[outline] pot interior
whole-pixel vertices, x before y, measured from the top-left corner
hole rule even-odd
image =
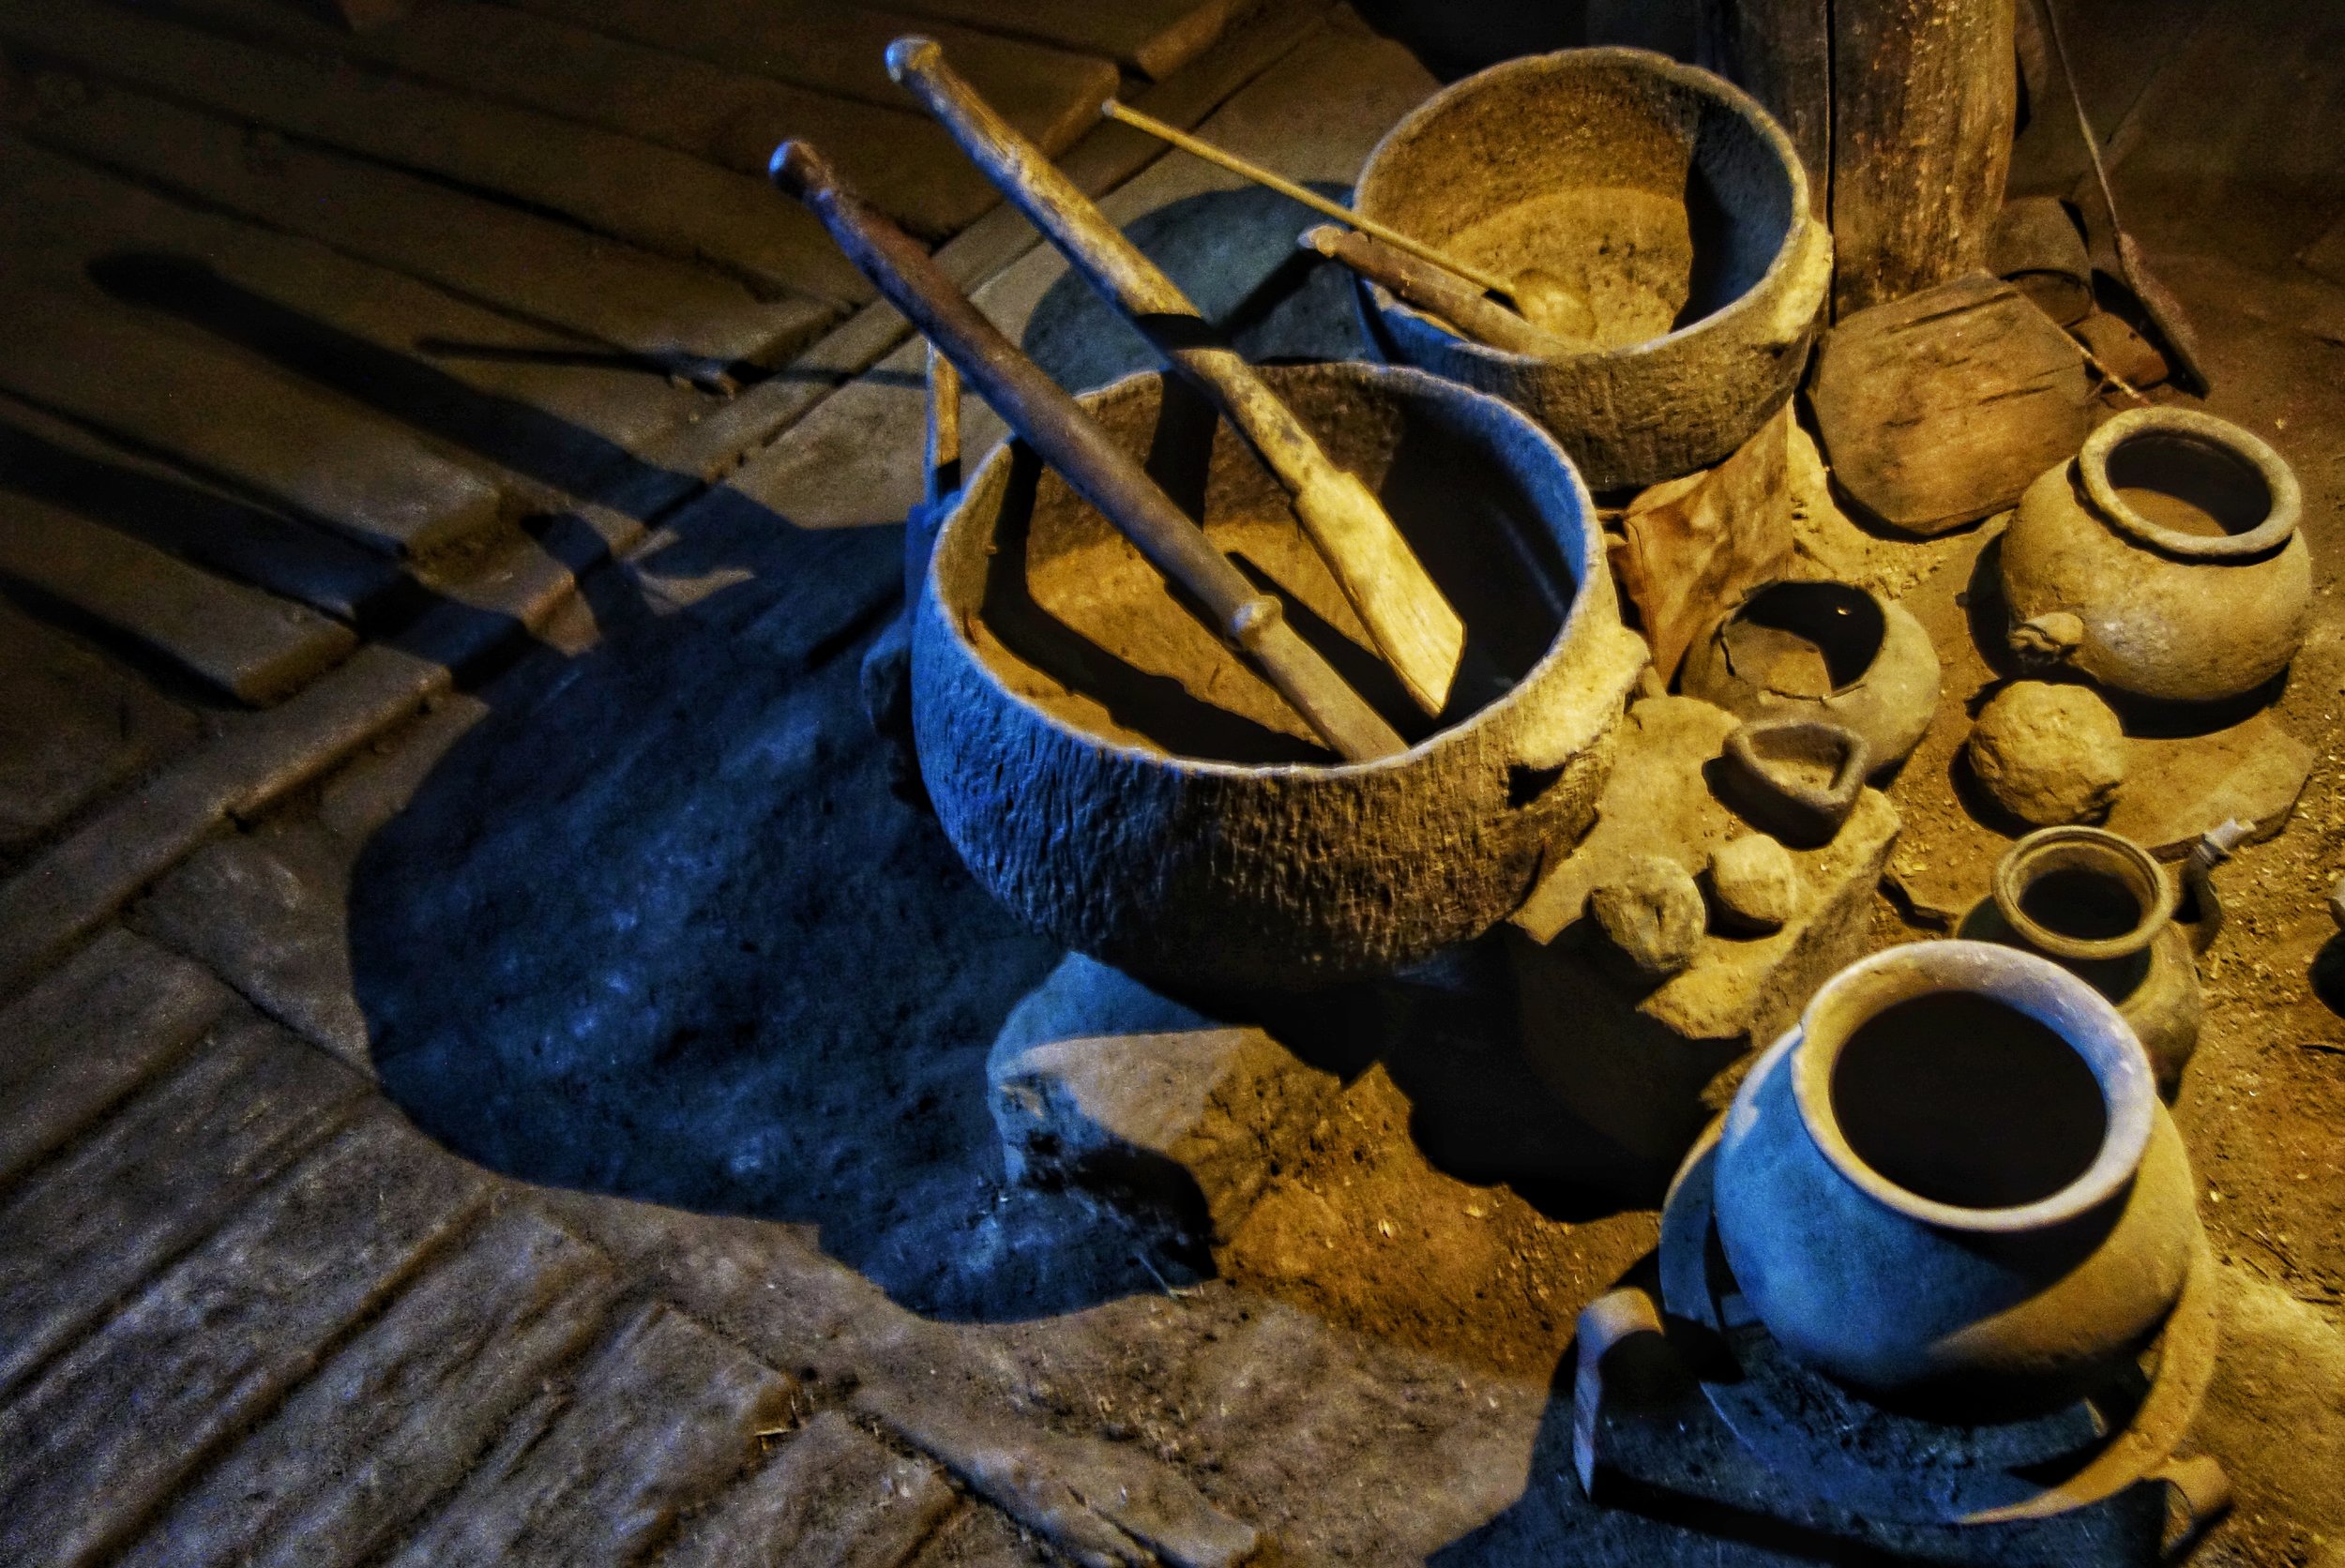
[[[2049,1199],[2077,1182],[2097,1160],[2110,1126],[2103,1090],[2090,1065],[2054,1029],[2007,1003],[1975,992],[1949,990],[1909,997],[1865,1019],[1842,1044],[1831,1071],[1830,1102],[1841,1136],[1856,1157],[1889,1183],[1925,1199],[1969,1211],[2017,1208]]]
[[[1281,599],[1291,623],[1411,743],[1469,719],[1513,688],[1552,648],[1579,595],[1579,564],[1593,558],[1595,525],[1567,460],[1525,421],[1427,378],[1361,367],[1316,366],[1263,372],[1338,463],[1359,475],[1379,497],[1468,630],[1449,705],[1436,720],[1421,715],[1379,656],[1275,479],[1212,408],[1183,384],[1138,375],[1083,400],[1112,438],[1131,453],[1246,575]],[[1117,743],[1188,758],[1245,764],[1337,762],[1275,690],[1202,624],[1133,546],[1020,443],[989,458],[939,544],[935,585],[963,635],[1007,688],[1067,724]]]
[[[2213,441],[2186,432],[2153,430],[2126,437],[2115,445],[2103,461],[2108,479],[2116,495],[2153,527],[2193,537],[2210,538],[2247,535],[2271,516],[2275,500],[2263,476],[2247,458]]]
[[[2077,865],[2048,868],[2026,882],[2020,896],[2020,909],[2034,923],[2063,937],[2082,942],[2103,942],[2133,934],[2143,925],[2148,910],[2126,880],[2101,867]]]
[[[1887,629],[1882,608],[1870,596],[1850,585],[1824,581],[1792,581],[1774,583],[1754,593],[1734,613],[1720,634],[1728,664],[1738,678],[1784,697],[1820,699],[1851,686],[1868,671],[1880,653]]]
[[[1598,349],[1646,341],[1719,311],[1755,288],[1791,239],[1802,199],[1781,152],[1758,125],[1689,71],[1632,52],[1590,50],[1514,62],[1458,84],[1404,123],[1376,154],[1359,188],[1360,210],[1505,278],[1540,268],[1587,303]]]

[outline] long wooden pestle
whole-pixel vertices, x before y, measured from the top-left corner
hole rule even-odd
[[[919,98],[990,178],[1098,291],[1123,312],[1173,368],[1206,392],[1292,494],[1298,518],[1376,645],[1419,707],[1435,716],[1445,706],[1464,643],[1464,626],[1389,517],[1360,479],[1333,463],[1313,437],[1234,351],[1218,341],[1188,297],[1033,144],[999,116],[947,64],[937,43],[906,37],[891,43],[886,56],[892,77]]]
[[[1398,734],[1286,621],[1278,599],[1257,590],[1127,454],[1074,400],[982,314],[931,257],[890,220],[848,189],[819,152],[794,140],[778,149],[769,167],[774,184],[812,210],[848,258],[1021,436],[1165,576],[1203,606],[1203,620],[1250,661],[1329,746],[1350,761],[1397,755],[1406,747]]]

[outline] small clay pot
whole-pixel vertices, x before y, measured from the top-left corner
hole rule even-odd
[[[2213,701],[2248,693],[2284,671],[2306,637],[2311,591],[2308,550],[2299,535],[2301,488],[2286,462],[2256,435],[2211,415],[2176,408],[2144,408],[2118,415],[2095,432],[2073,462],[2050,469],[2029,488],[2000,546],[2002,586],[2010,610],[2012,649],[2025,659],[2066,663],[2110,686],[2148,698],[2178,701]]]
[[[1901,606],[1853,585],[1829,581],[1792,580],[1759,586],[1721,616],[1688,650],[1679,676],[1682,690],[1746,718],[1797,718],[1836,723],[1864,738],[1874,773],[1902,762],[1927,731],[1937,703],[1942,670],[1928,633]]]
[[[1810,216],[1807,176],[1786,134],[1755,100],[1717,76],[1645,50],[1600,47],[1509,60],[1456,83],[1401,119],[1370,154],[1355,188],[1355,210],[1507,277],[1536,266],[1582,294],[1592,309],[1589,350],[1551,359],[1518,354],[1466,339],[1372,282],[1358,282],[1363,324],[1380,355],[1496,395],[1530,414],[1565,446],[1596,490],[1648,485],[1723,460],[1792,396],[1804,368],[1832,273],[1831,233]]]
[[[1716,1172],[1716,1222],[1726,1259],[1748,1304],[1793,1356],[1888,1407],[1949,1419],[1987,1419],[2055,1408],[2096,1385],[2154,1338],[2177,1299],[2201,1234],[2189,1163],[2138,1040],[2108,1000],[2050,960],[1998,944],[1945,940],[1896,946],[1852,965],[1822,988],[1794,1027],[1755,1064],[1725,1117]]]
[[[1781,717],[1747,721],[1728,735],[1720,758],[1719,785],[1723,801],[1748,823],[1786,843],[1806,849],[1829,843],[1853,812],[1870,768],[1870,750],[1862,737],[1843,726],[1819,719]]]
[[[2171,1100],[2200,1035],[2203,1003],[2189,938],[2173,919],[2178,895],[2157,862],[2141,846],[2114,832],[2085,826],[2053,826],[2025,836],[2006,851],[1994,870],[1990,895],[1968,912],[1959,933],[1968,939],[1999,942],[2040,954],[2078,975],[2117,1006],[2149,1055],[2163,1097]]]

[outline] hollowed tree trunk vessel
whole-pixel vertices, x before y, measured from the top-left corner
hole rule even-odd
[[[1645,659],[1643,642],[1623,627],[1593,508],[1567,459],[1546,434],[1505,404],[1410,369],[1320,364],[1262,372],[1340,463],[1374,489],[1468,628],[1465,654],[1449,708],[1434,722],[1416,717],[1293,517],[1284,492],[1243,445],[1180,386],[1138,375],[1082,400],[1248,574],[1282,592],[1292,620],[1414,744],[1403,755],[1354,765],[1335,761],[1265,684],[1185,611],[1131,546],[1018,442],[994,450],[942,528],[914,626],[914,721],[922,772],[945,830],[974,874],[1024,923],[1133,974],[1199,990],[1288,989],[1386,971],[1479,934],[1520,904],[1548,843],[1574,841],[1589,825],[1627,693]]]
[[[2134,1033],[2106,999],[2050,960],[2008,947],[1963,940],[1898,945],[1849,967],[1819,991],[1798,1024],[1754,1066],[1725,1119],[1716,1170],[1716,1221],[1727,1261],[1759,1319],[1793,1356],[1892,1407],[1976,1417],[2053,1408],[2089,1390],[2143,1347],[2166,1322],[2201,1244],[2188,1160]]]
[[[1588,351],[1551,359],[1512,354],[1467,340],[1373,283],[1359,283],[1368,333],[1383,355],[1497,395],[1529,413],[1561,442],[1596,490],[1648,485],[1724,460],[1789,399],[1799,379],[1832,276],[1830,232],[1810,216],[1806,175],[1784,132],[1751,98],[1717,76],[1642,50],[1575,50],[1507,62],[1451,85],[1399,122],[1368,159],[1354,198],[1356,210],[1506,278],[1534,267],[1557,277],[1588,303]]]

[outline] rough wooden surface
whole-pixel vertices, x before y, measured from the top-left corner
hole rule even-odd
[[[991,0],[906,0],[898,8],[906,13],[1008,33],[1087,54],[1103,56],[1150,78],[1161,78],[1189,62],[1214,41],[1228,20],[1232,0],[1119,0],[1113,5],[1094,4],[1091,0],[1023,0],[1014,8]]]
[[[295,1157],[340,1124],[367,1085],[285,1033],[238,1009],[205,1033],[184,1060],[8,1195],[0,1209],[0,1394],[6,1393],[174,1256],[224,1220]]]
[[[671,1309],[656,1305],[643,1310],[581,1370],[565,1395],[542,1396],[518,1413],[461,1486],[416,1532],[390,1561],[397,1568],[447,1568],[467,1563],[622,1563],[633,1560],[673,1530],[678,1514],[718,1492],[754,1455],[759,1433],[785,1425],[794,1397],[794,1382]]]
[[[600,1330],[613,1280],[608,1262],[589,1247],[526,1211],[507,1211],[490,1220],[454,1254],[431,1268],[177,1500],[120,1561],[150,1568],[293,1568],[299,1564],[364,1561],[462,1475],[468,1460],[493,1439],[507,1417],[580,1353]]]
[[[38,500],[0,492],[0,577],[12,578],[121,633],[235,700],[262,705],[285,696],[350,651],[357,641],[350,628],[310,609],[204,573],[151,546]]]
[[[1830,204],[1836,250],[1835,318],[1949,280],[1982,265],[1987,236],[2004,199],[2017,105],[2012,0],[1880,0],[1833,8],[1831,137],[1834,161]]]
[[[391,1114],[376,1114],[282,1177],[201,1246],[157,1275],[104,1328],[60,1359],[0,1410],[0,1548],[25,1564],[91,1562],[119,1545],[212,1450],[269,1407],[320,1361],[332,1341],[390,1295],[454,1226],[478,1191],[480,1180],[431,1149]]]
[[[959,1504],[959,1498],[935,1465],[898,1455],[834,1410],[819,1414],[729,1491],[690,1520],[665,1561],[670,1568],[889,1568],[907,1562]]]
[[[2007,507],[2047,467],[2073,457],[2091,429],[2093,384],[2074,342],[2011,286],[1979,273],[1845,318],[1826,336],[1810,394],[1827,460],[1838,487],[1878,520],[1911,534],[1936,535]]]
[[[607,238],[416,175],[261,131],[127,88],[113,87],[44,113],[25,128],[35,139],[192,198],[537,321],[661,362],[775,363],[794,353],[832,319],[835,307],[791,292],[761,300],[741,284],[710,270]],[[466,7],[427,15],[456,14],[487,8]]]
[[[771,294],[794,291],[844,302],[870,296],[808,217],[772,197],[760,182],[676,152],[539,113],[484,101],[402,78],[339,72],[93,0],[59,0],[59,4],[0,12],[0,41],[219,112],[557,212],[591,229],[674,255],[704,260]]]
[[[1702,0],[1698,21],[1700,63],[1744,87],[1781,124],[1799,155],[1808,174],[1811,213],[1821,220],[1830,221],[1833,174],[1832,104],[1832,8],[1829,0]]]

